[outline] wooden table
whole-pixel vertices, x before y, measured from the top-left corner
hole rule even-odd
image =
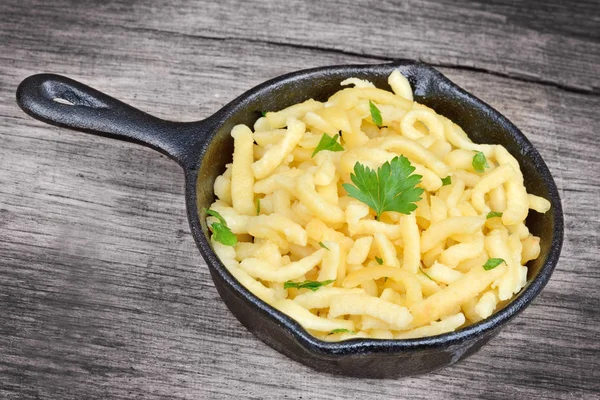
[[[451,398],[599,398],[600,384],[600,278],[600,147],[597,134],[600,124],[600,9],[597,1],[563,2],[558,0],[530,2],[374,1],[329,0],[325,2],[279,1],[244,2],[240,1],[200,2],[169,0],[64,1],[2,0],[0,12],[0,399],[37,399],[372,398],[446,399]],[[222,303],[190,235],[184,210],[182,173],[175,163],[151,149],[53,127],[27,117],[14,102],[14,90],[23,78],[37,72],[55,72],[78,79],[162,118],[188,121],[207,116],[244,91],[269,78],[303,68],[346,63],[378,63],[396,58],[419,59],[433,64],[454,81],[504,113],[529,137],[547,162],[560,189],[566,218],[566,237],[561,260],[548,286],[532,305],[479,353],[453,367],[423,376],[385,381],[347,378],[316,373],[269,348],[244,329]]]

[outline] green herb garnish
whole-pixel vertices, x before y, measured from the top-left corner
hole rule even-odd
[[[324,133],[315,149],[310,157],[313,157],[319,152],[323,150],[327,150],[335,152],[342,151],[345,149],[338,142],[339,134],[337,134],[332,137]]]
[[[237,243],[237,236],[234,234],[232,232],[228,226],[226,220],[216,211],[204,208],[204,211],[209,215],[217,218],[221,222],[215,222],[210,225],[210,228],[213,234],[212,236],[214,240],[225,245],[230,246],[235,246]]]
[[[502,217],[503,213],[501,212],[490,211],[486,216],[486,220],[487,219],[498,217]]]
[[[260,203],[260,198],[257,198],[256,203],[256,215],[259,215],[260,213],[261,208]]]
[[[337,329],[335,329],[328,333],[327,336],[331,335],[332,334],[343,333],[356,334],[356,332],[347,329],[341,328]]]
[[[428,278],[433,281],[433,280],[420,266],[419,268],[420,272],[421,272]]]
[[[313,281],[307,280],[302,282],[296,282],[288,281],[284,283],[284,289],[293,288],[301,289],[303,288],[308,289],[314,292],[320,288],[320,287],[328,285],[336,281],[335,280],[317,281]]]
[[[441,179],[442,183],[442,186],[446,186],[451,184],[452,183],[451,176],[447,176],[447,177]]]
[[[383,260],[380,258],[376,256],[375,259],[378,264],[381,265],[383,264]]]
[[[483,265],[483,269],[487,271],[495,268],[499,265],[505,262],[505,260],[501,258],[491,258],[486,261],[487,262]]]
[[[262,117],[266,117],[267,112],[263,111],[261,111],[261,113]]]
[[[481,173],[485,172],[485,168],[489,168],[489,166],[486,158],[483,152],[478,152],[473,156],[472,165],[473,167],[476,172]]]
[[[319,242],[320,247],[321,247],[327,250],[331,250],[322,242]]]
[[[350,176],[352,181],[356,186],[346,183],[342,185],[350,197],[354,198],[366,204],[376,212],[377,221],[382,213],[388,211],[394,211],[408,215],[418,207],[415,203],[419,201],[424,190],[415,186],[421,181],[422,175],[412,174],[415,169],[407,158],[401,155],[394,157],[391,161],[385,163],[375,171],[357,161],[354,167],[354,172]]]
[[[380,111],[374,103],[370,100],[369,101],[369,105],[371,116],[373,123],[380,127],[383,125],[382,121],[382,117]]]

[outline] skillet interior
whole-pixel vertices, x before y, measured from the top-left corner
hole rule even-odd
[[[213,137],[204,148],[197,175],[188,175],[188,213],[196,241],[209,266],[216,286],[227,305],[240,321],[263,341],[287,355],[316,369],[349,375],[377,377],[407,375],[424,372],[450,364],[474,352],[498,332],[499,327],[518,313],[536,296],[546,283],[557,261],[562,243],[563,226],[561,205],[556,187],[547,167],[538,153],[518,129],[503,116],[483,102],[459,88],[431,67],[410,61],[400,61],[390,64],[367,66],[349,66],[329,67],[297,72],[271,80],[247,92],[226,106],[214,116]],[[232,160],[233,144],[229,131],[237,124],[252,126],[262,111],[275,111],[310,98],[323,101],[341,88],[340,83],[344,78],[355,77],[371,80],[378,88],[390,89],[386,79],[394,68],[398,68],[409,79],[415,95],[415,100],[428,106],[459,124],[476,143],[502,144],[519,160],[528,192],[550,199],[552,209],[543,215],[531,211],[526,223],[533,234],[541,237],[541,253],[538,259],[529,263],[528,284],[507,306],[486,320],[455,332],[428,338],[407,340],[372,340],[358,339],[335,343],[323,342],[313,337],[294,321],[262,302],[237,283],[218,260],[210,248],[204,215],[197,211],[204,207],[209,207],[214,199],[213,188],[214,180]]]

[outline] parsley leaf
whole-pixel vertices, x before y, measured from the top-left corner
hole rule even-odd
[[[355,186],[346,182],[342,185],[350,197],[354,198],[366,204],[375,211],[377,220],[384,211],[395,211],[405,214],[409,214],[417,208],[415,203],[419,201],[424,190],[415,186],[421,181],[422,175],[411,174],[415,169],[407,158],[401,155],[393,158],[390,162],[385,163],[375,171],[357,161],[354,167],[354,171],[350,177]]]
[[[503,213],[501,212],[490,211],[486,216],[486,220],[487,219],[498,217],[502,217]]]
[[[221,222],[215,222],[210,225],[210,228],[213,234],[213,237],[216,241],[228,246],[235,246],[237,243],[237,237],[230,229],[227,225],[226,220],[216,211],[204,208],[204,211],[209,215],[217,218]]]
[[[331,250],[322,242],[319,242],[320,247],[321,247],[327,250]]]
[[[376,256],[375,259],[379,265],[382,265],[383,264],[383,260],[380,258]]]
[[[476,172],[481,173],[485,172],[485,168],[489,168],[489,166],[486,158],[483,152],[478,152],[473,156],[472,165]]]
[[[442,186],[446,186],[451,184],[452,183],[451,176],[447,176],[447,177],[441,179],[442,183]]]
[[[204,211],[209,215],[217,218],[220,222],[222,224],[226,226],[227,224],[225,219],[216,211],[204,208]]]
[[[266,117],[267,112],[263,111],[261,111],[261,113],[262,117]]]
[[[356,332],[347,329],[341,328],[337,329],[335,329],[328,333],[327,336],[332,335],[330,334],[345,333],[356,334]]]
[[[228,246],[235,246],[237,243],[237,238],[228,227],[222,224],[218,223],[214,223],[210,226],[213,233],[213,236],[216,241]]]
[[[320,287],[328,285],[336,281],[335,280],[317,281],[313,281],[307,280],[303,282],[296,282],[288,281],[284,283],[284,289],[292,288],[296,288],[300,289],[305,288],[310,290],[314,292],[320,288]]]
[[[421,272],[428,278],[433,281],[433,280],[420,266],[419,268],[420,272]]]
[[[491,258],[486,261],[487,262],[483,265],[483,269],[487,271],[495,268],[501,264],[505,262],[505,260],[501,258]]]
[[[327,150],[335,152],[342,151],[345,149],[337,141],[340,136],[341,135],[337,134],[332,137],[324,133],[315,149],[310,157],[313,157],[319,152],[323,150]]]
[[[379,128],[383,125],[382,121],[382,117],[380,111],[374,103],[370,100],[369,101],[369,106],[372,119],[373,123],[375,123]]]

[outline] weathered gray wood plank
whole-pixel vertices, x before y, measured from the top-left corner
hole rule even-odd
[[[68,26],[69,30],[102,27],[106,30],[125,28],[130,32],[129,40],[145,31],[159,32],[165,35],[192,36],[198,39],[225,41],[233,40],[270,42],[297,48],[332,50],[343,53],[382,59],[405,58],[419,59],[436,65],[472,68],[532,81],[540,81],[576,90],[599,92],[600,84],[597,69],[600,59],[598,25],[600,21],[600,6],[597,1],[589,0],[561,5],[546,1],[523,2],[501,1],[489,2],[437,0],[369,2],[338,0],[323,2],[308,2],[301,0],[281,2],[264,1],[245,3],[234,0],[214,2],[191,2],[175,0],[145,2],[115,1],[101,5],[90,2],[57,1],[49,3],[40,0],[33,8],[34,0],[7,7],[8,25],[18,28],[32,19],[46,27],[55,27],[49,40],[61,42],[70,35],[61,28]],[[70,12],[61,14],[65,8]]]
[[[269,78],[301,68],[343,63],[378,62],[361,56],[263,42],[267,31],[283,42],[295,44],[304,23],[289,28],[283,24],[283,3],[270,7],[271,20],[254,30],[234,25],[248,10],[235,17],[228,14],[229,2],[218,10],[207,4],[203,13],[169,3],[166,17],[158,18],[159,4],[112,2],[106,5],[74,4],[67,13],[55,4],[31,6],[26,1],[17,6],[0,5],[0,192],[0,398],[81,398],[182,398],[399,398],[432,399],[460,398],[597,398],[599,393],[598,294],[600,247],[599,191],[600,167],[595,129],[599,122],[600,97],[563,90],[550,85],[522,82],[485,73],[453,68],[441,69],[452,79],[504,113],[521,128],[541,152],[561,188],[567,228],[564,252],[553,278],[537,301],[479,353],[454,367],[432,374],[401,380],[374,381],[320,375],[288,359],[258,341],[239,324],[222,303],[190,235],[185,217],[182,174],[176,164],[152,150],[121,142],[50,127],[25,116],[13,101],[16,85],[29,74],[44,71],[57,72],[80,79],[138,107],[165,118],[189,121],[207,116],[240,93]],[[326,23],[321,10],[306,6],[298,11],[301,16],[319,12],[314,38],[333,48],[348,46],[337,34],[338,25],[347,30],[346,10],[327,14],[332,23]],[[446,50],[438,55],[440,63],[450,64],[473,51],[467,38],[456,41],[455,55]],[[560,37],[597,44],[596,38],[569,27]],[[556,80],[573,72],[571,65],[551,63],[546,66]],[[496,73],[517,64],[529,68],[527,59],[498,62]],[[197,35],[202,28],[217,36],[228,31],[234,40],[217,40]],[[585,80],[587,72],[582,70],[560,84],[569,85]],[[422,5],[420,23],[425,24],[431,4],[419,1],[410,8]],[[373,36],[389,34],[384,26],[369,25]],[[582,27],[595,21],[581,12]],[[174,33],[164,32],[161,23],[179,29]],[[253,35],[236,38],[242,28]],[[498,39],[489,46],[498,51]],[[444,32],[434,27],[429,34]],[[387,3],[372,7],[393,7]]]

